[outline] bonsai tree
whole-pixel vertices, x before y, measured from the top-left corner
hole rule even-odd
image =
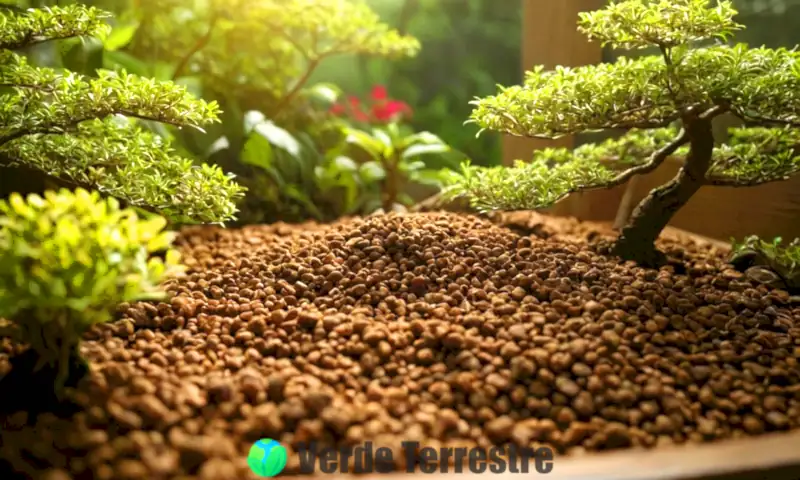
[[[96,77],[89,78],[69,72],[31,66],[25,57],[13,52],[44,42],[75,37],[107,34],[106,13],[91,7],[73,5],[23,11],[0,8],[0,21],[4,27],[0,33],[0,127],[0,167],[25,167],[43,172],[64,183],[96,189],[108,196],[116,197],[129,206],[160,212],[176,222],[223,222],[234,218],[236,211],[235,201],[242,196],[243,189],[217,167],[194,164],[191,160],[175,155],[166,141],[133,123],[131,119],[148,120],[183,127],[199,128],[217,120],[218,106],[190,97],[184,87],[130,75],[124,72],[98,71]]]
[[[82,335],[90,326],[111,320],[114,308],[121,302],[165,297],[158,284],[168,275],[179,271],[177,251],[169,250],[173,234],[163,231],[167,221],[158,215],[142,221],[132,209],[122,209],[115,198],[102,199],[99,193],[78,189],[75,193],[65,189],[58,192],[49,191],[42,197],[33,193],[26,199],[15,193],[6,201],[0,201],[0,334],[31,346],[24,358],[34,372],[45,372],[41,385],[36,385],[29,369],[17,369],[21,362],[15,356],[11,379],[3,378],[3,392],[14,392],[8,383],[20,382],[24,391],[49,383],[59,395],[67,382],[77,380],[86,370],[77,349]],[[149,254],[166,250],[164,259]]]
[[[178,138],[189,152],[237,174],[250,191],[240,216],[249,222],[280,220],[298,221],[312,218],[326,220],[344,213],[334,195],[328,193],[331,174],[318,179],[315,170],[337,170],[326,159],[326,152],[344,137],[332,123],[328,109],[340,94],[334,85],[317,83],[314,78],[318,68],[325,60],[338,56],[354,55],[399,59],[415,56],[420,47],[418,41],[391,28],[362,0],[141,0],[132,14],[138,25],[131,41],[122,51],[110,52],[108,57],[132,64],[131,56],[154,66],[174,80],[196,87],[204,98],[218,101],[225,111],[223,123],[209,129],[210,136],[199,136],[190,131],[179,132]],[[284,148],[288,131],[303,146],[302,150]],[[258,128],[249,128],[247,118],[261,114],[265,119]],[[350,181],[337,182],[336,192],[350,188]]]
[[[576,133],[612,129],[626,129],[624,136],[596,145],[586,145],[574,150],[550,149],[536,152],[531,163],[518,162],[511,168],[481,168],[466,166],[449,191],[449,195],[465,195],[479,210],[544,208],[575,192],[621,185],[636,175],[651,172],[672,155],[682,159],[682,167],[671,181],[656,188],[638,205],[610,251],[624,259],[650,264],[664,260],[653,243],[673,216],[704,185],[743,187],[785,179],[800,170],[800,157],[797,152],[800,105],[800,52],[784,49],[750,48],[744,45],[708,44],[725,38],[742,27],[733,20],[736,13],[729,1],[687,0],[615,0],[602,10],[581,14],[579,29],[593,40],[617,48],[658,50],[658,54],[636,58],[621,58],[614,63],[548,70],[539,67],[527,73],[523,85],[504,88],[495,96],[476,100],[471,121],[486,129],[524,137],[553,138]],[[732,129],[730,143],[717,143],[712,130],[712,120],[726,112],[742,119],[747,127]]]
[[[259,110],[275,122],[296,109],[308,92],[305,88],[317,68],[325,59],[340,55],[365,55],[392,58],[403,58],[415,55],[420,47],[419,42],[390,28],[361,0],[140,0],[138,9],[139,27],[128,50],[143,58],[174,63],[173,78],[196,76],[211,96],[238,101],[240,107]]]

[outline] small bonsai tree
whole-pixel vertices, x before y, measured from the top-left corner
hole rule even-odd
[[[800,53],[785,49],[749,48],[745,45],[701,44],[706,41],[724,39],[742,27],[733,20],[736,13],[729,1],[687,0],[613,0],[605,9],[580,15],[579,29],[592,39],[617,48],[637,49],[656,48],[660,54],[632,59],[623,57],[614,63],[544,71],[541,67],[527,73],[524,85],[503,88],[496,96],[477,100],[471,119],[482,128],[525,137],[554,138],[569,134],[610,129],[628,129],[622,137],[596,145],[586,145],[575,150],[549,149],[537,152],[529,164],[517,163],[514,167],[489,169],[466,166],[451,188],[450,195],[464,195],[479,209],[533,209],[546,207],[574,192],[622,185],[634,176],[654,171],[669,155],[683,157],[683,165],[675,178],[654,190],[638,205],[610,251],[622,258],[652,264],[664,259],[653,243],[673,216],[702,186],[750,186],[784,179],[800,170],[797,127],[800,123]],[[745,120],[747,127],[732,130],[729,144],[716,143],[711,120],[727,112]]]
[[[166,275],[179,271],[177,252],[169,249],[173,234],[163,231],[167,221],[158,215],[142,221],[132,209],[121,209],[115,198],[102,199],[99,193],[78,189],[75,193],[65,189],[58,192],[48,191],[43,197],[33,194],[25,198],[15,193],[6,201],[0,201],[0,334],[29,345],[37,360],[34,372],[46,366],[53,368],[56,393],[60,393],[65,383],[82,363],[77,349],[82,335],[89,327],[110,320],[114,309],[120,302],[164,298],[159,284]],[[164,260],[150,254],[166,250]]]
[[[124,52],[153,64],[171,66],[160,70],[168,72],[177,81],[191,83],[200,89],[204,98],[217,100],[226,112],[224,123],[208,130],[211,135],[200,137],[189,130],[178,136],[184,146],[194,154],[237,174],[251,193],[241,207],[243,220],[253,223],[276,220],[330,219],[349,212],[337,207],[351,202],[340,202],[339,190],[350,189],[351,180],[337,181],[336,193],[330,194],[328,186],[337,168],[326,161],[326,152],[344,137],[332,124],[328,109],[339,93],[335,86],[317,83],[313,77],[324,60],[339,56],[353,55],[399,59],[414,56],[420,48],[418,41],[391,28],[362,0],[140,0],[134,12],[139,21],[135,36]],[[255,111],[267,121],[257,128],[248,128],[247,116]],[[303,149],[283,149],[287,131],[303,145]],[[327,170],[332,174],[317,178],[314,171]]]
[[[729,262],[737,269],[747,274],[750,278],[769,285],[786,290],[795,295],[800,293],[800,239],[797,238],[785,245],[780,237],[775,238],[772,242],[765,241],[756,236],[748,236],[741,242],[733,241]]]
[[[381,21],[377,14],[362,0],[140,0],[139,5],[141,23],[129,50],[143,58],[155,58],[175,64],[174,79],[197,74],[208,94],[227,100],[237,99],[241,108],[258,110],[274,121],[302,105],[304,89],[320,63],[333,56],[357,54],[390,58],[402,58],[415,55],[421,46],[416,39],[402,35]],[[286,126],[284,117],[280,123]]]
[[[69,184],[96,189],[106,195],[118,198],[129,206],[160,212],[176,222],[223,222],[234,218],[236,201],[244,190],[218,168],[206,165],[196,166],[191,160],[175,155],[166,141],[131,123],[134,118],[193,128],[216,121],[218,105],[191,98],[183,87],[127,74],[123,72],[98,71],[96,78],[88,78],[69,72],[31,66],[25,57],[13,52],[47,41],[83,36],[104,35],[108,30],[103,12],[91,7],[73,5],[23,11],[0,9],[0,88],[0,167],[20,166],[36,169]]]

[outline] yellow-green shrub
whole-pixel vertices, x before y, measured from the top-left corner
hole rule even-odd
[[[118,201],[112,198],[104,199],[97,193],[79,189],[73,192],[66,190],[25,197],[17,194],[0,203],[0,317],[9,321],[7,327],[18,341],[29,344],[40,357],[38,369],[47,364],[58,366],[55,390],[60,390],[68,374],[68,361],[75,353],[82,334],[92,325],[109,321],[117,304],[127,301],[162,298],[165,294],[158,285],[167,275],[180,270],[177,252],[170,249],[174,234],[164,230],[167,221],[160,216],[142,220],[132,209],[122,209]],[[151,257],[151,253],[166,251],[165,258]]]

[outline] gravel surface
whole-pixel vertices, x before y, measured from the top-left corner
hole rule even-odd
[[[7,418],[0,432],[1,457],[39,477],[48,466],[54,468],[46,478],[138,479],[195,478],[219,480],[252,478],[244,458],[253,441],[266,436],[290,445],[310,441],[357,445],[371,439],[375,445],[397,448],[402,441],[416,440],[427,446],[549,445],[562,453],[718,440],[800,427],[800,305],[786,293],[753,283],[724,263],[724,252],[709,244],[667,237],[661,244],[681,266],[646,270],[599,254],[586,244],[605,235],[604,227],[525,214],[512,219],[514,230],[468,215],[427,213],[376,216],[328,225],[278,225],[231,230],[204,228],[186,229],[179,241],[191,270],[169,286],[176,295],[170,303],[121,305],[121,320],[93,330],[82,347],[94,370],[73,395],[86,409],[65,420],[46,413],[33,422],[24,411]],[[288,469],[296,472],[297,461],[290,453]],[[2,365],[12,348],[3,342]]]

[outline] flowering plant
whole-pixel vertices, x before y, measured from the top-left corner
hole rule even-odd
[[[401,101],[389,97],[386,87],[382,85],[373,86],[368,102],[364,102],[357,96],[348,96],[344,101],[335,103],[329,111],[335,116],[349,120],[356,123],[369,124],[383,124],[396,123],[410,118],[413,112],[409,105]]]

